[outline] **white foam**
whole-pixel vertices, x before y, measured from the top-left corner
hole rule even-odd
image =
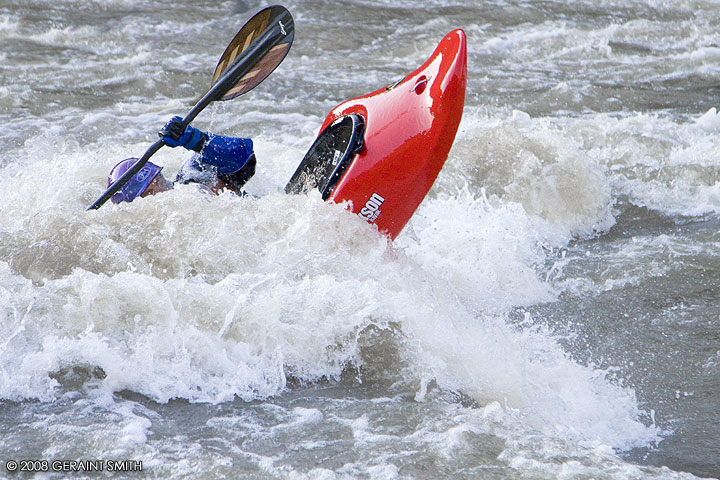
[[[655,439],[656,431],[642,425],[633,391],[609,383],[603,372],[571,362],[547,332],[525,332],[506,325],[501,316],[510,308],[554,299],[554,292],[537,272],[544,258],[543,246],[556,247],[571,238],[564,223],[536,217],[518,203],[475,197],[469,189],[428,199],[394,247],[341,206],[324,204],[318,194],[294,197],[272,192],[260,198],[210,197],[189,185],[155,197],[86,213],[85,206],[102,191],[107,165],[95,158],[124,157],[134,145],[79,153],[78,145],[40,137],[25,147],[37,168],[2,176],[0,187],[9,197],[0,214],[13,270],[4,263],[1,284],[6,290],[1,307],[15,334],[1,349],[0,390],[4,398],[52,398],[57,384],[48,374],[70,365],[95,365],[105,371],[104,387],[111,391],[130,389],[162,402],[177,397],[209,402],[264,398],[283,391],[288,374],[305,381],[339,377],[347,365],[362,365],[360,333],[371,325],[387,330],[391,321],[399,325],[402,349],[419,379],[435,379],[445,388],[468,393],[482,403],[497,401],[518,411],[543,432],[623,447]],[[167,149],[157,155],[170,174],[184,159],[183,153]],[[143,427],[130,427],[124,436],[141,442]],[[271,190],[272,177],[259,175],[259,190]],[[280,155],[270,162],[293,163],[293,154]],[[534,120],[518,115],[512,121],[521,124]],[[73,179],[56,184],[55,178]]]
[[[521,204],[527,213],[551,223],[557,235],[550,234],[550,229],[544,229],[540,236],[553,236],[552,242],[564,243],[572,236],[587,236],[608,230],[614,223],[610,185],[603,165],[585,151],[582,144],[569,138],[562,126],[546,118],[534,119],[524,112],[513,111],[509,118],[501,120],[485,118],[481,113],[464,121],[458,138],[452,152],[453,156],[438,180],[440,189],[454,191],[458,185],[466,184],[476,196],[483,189],[491,199],[496,198],[502,202],[516,202]]]
[[[620,118],[598,115],[591,119],[576,121],[561,120],[563,132],[581,144],[591,146],[587,153],[607,168],[609,180],[613,186],[614,195],[627,195],[636,205],[645,206],[669,214],[692,215],[717,214],[720,210],[720,198],[718,194],[720,179],[716,167],[720,153],[720,147],[716,139],[717,114],[712,110],[689,121],[672,120],[665,116],[645,114],[635,114]]]

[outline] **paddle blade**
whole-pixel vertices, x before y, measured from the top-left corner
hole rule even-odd
[[[256,47],[258,42],[266,42],[269,36],[275,39],[273,47],[263,52],[262,57],[255,61],[252,69],[240,77],[218,100],[228,100],[243,94],[252,89],[265,79],[283,60],[289,51],[294,37],[294,21],[287,9],[279,5],[263,9],[245,24],[230,43],[220,59],[213,75],[212,85],[222,81],[226,75],[231,73],[242,58],[242,54],[252,48]]]

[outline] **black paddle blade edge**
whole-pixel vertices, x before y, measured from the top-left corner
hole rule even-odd
[[[283,6],[275,5],[261,10],[243,26],[230,43],[221,57],[215,70],[211,85],[226,84],[220,90],[223,94],[213,100],[229,100],[245,93],[254,88],[266,78],[275,70],[288,54],[294,38],[294,20],[289,11]],[[244,65],[252,65],[250,69],[244,68]]]

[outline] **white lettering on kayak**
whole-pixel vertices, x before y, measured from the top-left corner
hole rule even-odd
[[[381,213],[380,206],[384,203],[385,199],[380,195],[376,193],[373,193],[369,200],[365,204],[358,214],[362,218],[366,220],[370,223],[374,223]]]

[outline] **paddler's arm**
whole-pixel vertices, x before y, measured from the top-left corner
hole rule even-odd
[[[219,174],[230,174],[243,168],[254,155],[253,141],[249,138],[230,137],[203,132],[189,125],[182,131],[181,124],[182,118],[174,116],[158,134],[167,145],[173,147],[182,146],[187,149],[200,153],[197,159],[202,162],[217,167]]]

